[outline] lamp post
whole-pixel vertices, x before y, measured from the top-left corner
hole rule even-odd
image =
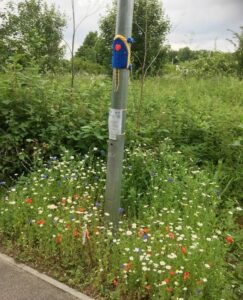
[[[113,44],[113,55],[112,59],[113,73],[112,97],[111,106],[109,113],[109,133],[108,150],[107,173],[106,183],[105,204],[105,212],[109,221],[116,225],[118,224],[119,218],[121,191],[122,170],[122,166],[124,155],[125,131],[125,125],[127,104],[130,61],[130,48],[132,28],[132,24],[134,4],[134,0],[119,0],[118,4],[116,26],[116,35]]]

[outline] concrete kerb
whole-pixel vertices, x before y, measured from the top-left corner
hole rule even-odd
[[[0,259],[1,259],[5,262],[23,270],[46,282],[67,293],[81,300],[96,300],[94,299],[89,297],[84,294],[83,294],[52,278],[46,275],[41,273],[36,270],[21,263],[16,263],[14,259],[4,254],[0,253]]]

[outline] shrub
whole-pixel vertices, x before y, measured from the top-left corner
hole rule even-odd
[[[76,72],[77,72],[81,74],[93,74],[97,75],[102,74],[107,74],[107,71],[105,67],[93,62],[84,60],[80,58],[76,57],[74,60],[75,73]]]
[[[106,113],[101,110],[100,102],[106,103],[107,96],[104,83],[90,80],[86,90],[73,92],[58,80],[51,77],[43,77],[37,72],[35,68],[27,69],[23,71],[19,65],[10,65],[8,74],[1,75],[2,79],[0,83],[0,126],[1,130],[0,143],[0,154],[2,159],[2,163],[0,167],[0,177],[5,177],[12,174],[17,173],[29,168],[28,164],[32,164],[33,159],[37,152],[41,151],[43,155],[54,153],[57,155],[65,148],[84,153],[93,145],[103,147],[107,138],[106,129]],[[94,103],[90,102],[90,98],[95,99]],[[24,149],[25,157],[23,157],[22,149]],[[96,112],[92,109],[99,107]]]
[[[198,78],[205,78],[217,76],[223,76],[236,75],[236,61],[233,56],[233,55],[228,53],[212,52],[212,53],[206,56],[202,56],[195,60],[188,62],[184,63],[181,68],[182,74],[192,76]]]

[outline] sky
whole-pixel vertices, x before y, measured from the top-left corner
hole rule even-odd
[[[165,13],[168,17],[171,23],[171,31],[167,38],[167,44],[171,45],[173,49],[178,49],[187,46],[194,50],[202,49],[228,51],[234,51],[233,45],[227,39],[232,39],[232,34],[231,30],[238,32],[243,24],[243,0],[162,0]],[[98,26],[100,17],[105,14],[106,8],[110,6],[111,0],[75,0],[75,11],[77,23],[82,20],[76,36],[75,50],[81,45],[88,32],[98,30]],[[66,15],[67,19],[67,26],[64,33],[64,38],[67,44],[71,44],[72,29],[71,22],[71,0],[48,0],[47,3],[54,3],[56,7]],[[0,0],[0,11],[3,7],[7,0]],[[67,49],[67,57],[70,56]],[[12,0],[18,2],[22,0]],[[85,15],[88,17],[84,19]]]

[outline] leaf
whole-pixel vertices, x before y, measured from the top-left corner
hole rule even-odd
[[[241,141],[242,140],[236,140],[230,145],[236,147],[242,146]]]

